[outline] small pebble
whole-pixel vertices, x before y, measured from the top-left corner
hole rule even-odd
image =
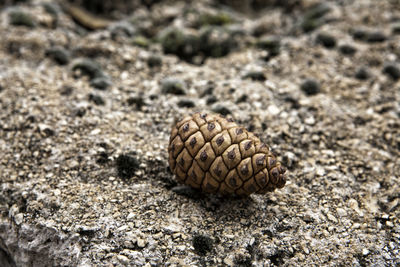
[[[305,94],[310,96],[315,95],[319,93],[321,89],[320,90],[320,86],[319,82],[313,79],[306,79],[301,85],[300,87],[301,89]]]
[[[270,115],[275,116],[279,114],[280,112],[280,110],[276,105],[272,104],[268,106],[267,110]]]
[[[147,245],[147,241],[145,239],[139,238],[137,240],[137,244],[139,248],[143,248]]]
[[[314,116],[310,116],[308,117],[303,121],[307,124],[310,125],[314,125],[315,124],[315,120]]]
[[[124,265],[128,265],[130,261],[129,262],[129,258],[123,255],[117,255],[117,259]]]
[[[394,80],[398,80],[400,77],[400,70],[397,64],[393,63],[386,63],[382,71],[383,73],[387,75]]]
[[[345,210],[342,208],[337,208],[336,210],[339,217],[343,218],[343,217],[347,216],[347,214],[346,210]]]

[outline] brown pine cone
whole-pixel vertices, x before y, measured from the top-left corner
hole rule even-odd
[[[269,150],[268,146],[263,143],[254,134],[239,126],[231,119],[227,119],[219,115],[202,113],[197,113],[186,117],[177,123],[172,129],[168,150],[169,154],[169,163],[171,171],[176,175],[178,181],[206,192],[225,194],[248,195],[255,193],[261,194],[272,191],[285,185],[285,169]]]

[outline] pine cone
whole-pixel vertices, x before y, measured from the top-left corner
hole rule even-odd
[[[268,146],[263,143],[254,134],[239,126],[231,119],[227,119],[219,115],[200,113],[185,117],[175,125],[172,129],[168,150],[169,154],[169,163],[171,171],[176,175],[178,181],[210,193],[249,195],[253,193],[261,194],[272,191],[285,185],[285,169],[269,150]]]

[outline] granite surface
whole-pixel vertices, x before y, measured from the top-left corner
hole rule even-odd
[[[398,1],[309,1],[245,1],[228,6],[226,1],[146,1],[127,13],[123,6],[107,14],[107,8],[86,10],[52,1],[33,0],[29,1],[8,1],[0,10],[0,266],[338,266],[394,266],[400,264],[400,64],[400,5]],[[286,187],[272,193],[240,198],[204,194],[178,184],[169,170],[167,149],[171,126],[181,117],[197,111],[211,111],[229,115],[268,144],[288,170]]]

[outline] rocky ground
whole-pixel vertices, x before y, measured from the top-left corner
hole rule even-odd
[[[0,12],[0,266],[284,266],[310,265],[349,266],[392,266],[400,264],[400,67],[400,3],[394,0],[324,1],[230,1],[136,1],[115,1],[118,5],[105,1],[104,6],[92,4],[82,8],[79,1],[64,2],[34,0],[30,1],[6,1]],[[167,147],[171,127],[176,120],[195,111],[211,111],[230,116],[264,140],[287,168],[287,184],[283,189],[264,195],[254,195],[244,199],[203,194],[177,184],[168,168]]]

